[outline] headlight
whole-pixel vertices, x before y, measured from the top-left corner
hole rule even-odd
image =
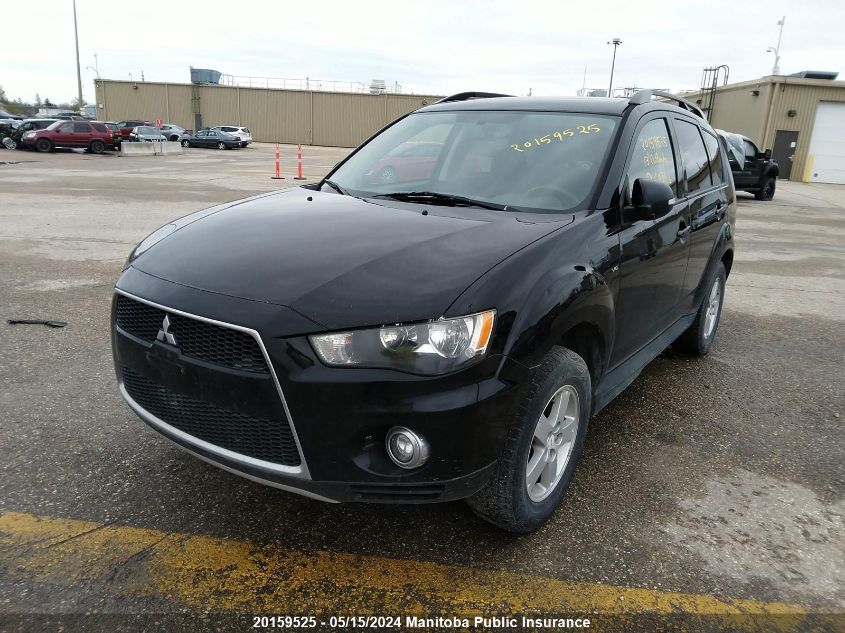
[[[480,359],[486,351],[491,338],[495,317],[495,309],[476,314],[415,324],[400,324],[376,328],[309,336],[310,340],[319,358],[327,365],[339,367],[363,367],[395,369],[419,374],[434,375],[456,370]]]
[[[37,132],[33,131],[28,131],[23,134],[22,139],[31,139],[35,137]]]

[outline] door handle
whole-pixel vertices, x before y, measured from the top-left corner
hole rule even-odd
[[[691,226],[687,226],[677,232],[677,237],[681,240],[685,239],[690,232],[691,232],[692,228]]]
[[[725,208],[723,203],[721,200],[716,203],[716,207],[715,216],[718,222],[724,217],[725,213]]]

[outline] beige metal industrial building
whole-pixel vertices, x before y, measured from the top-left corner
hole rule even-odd
[[[749,136],[761,149],[770,148],[781,169],[781,177],[797,181],[839,183],[845,184],[845,81],[794,76],[767,76],[760,79],[717,87],[712,97],[707,91],[688,93],[681,96],[704,107],[710,121],[714,127]]]
[[[254,140],[261,141],[347,147],[356,146],[386,124],[404,114],[437,100],[439,96],[383,93],[377,94],[255,88],[232,86],[123,81],[100,79],[95,81],[97,119],[107,121],[141,119],[153,122],[157,119],[191,129],[227,124],[249,126]]]

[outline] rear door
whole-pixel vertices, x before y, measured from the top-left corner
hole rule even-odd
[[[87,147],[92,139],[92,131],[90,125],[84,122],[74,122],[74,142],[76,147]]]
[[[726,220],[728,200],[728,181],[725,173],[724,156],[717,139],[709,130],[699,127],[697,122],[684,116],[676,115],[674,123],[684,168],[684,178],[682,182],[682,191],[689,206],[691,234],[691,249],[680,305],[683,313],[692,313],[698,307],[698,291],[701,285],[708,281],[708,263],[722,225]]]
[[[661,217],[621,223],[620,244],[622,256],[620,266],[620,286],[616,302],[616,338],[610,363],[612,368],[630,357],[667,329],[678,317],[677,305],[683,286],[689,252],[689,236],[688,207],[686,200],[678,198],[679,165],[676,147],[667,113],[657,112],[644,116],[635,131],[626,169],[624,206],[629,206],[633,184],[636,179],[655,180],[667,184],[675,195],[668,213]]]

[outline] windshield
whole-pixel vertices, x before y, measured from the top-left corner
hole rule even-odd
[[[156,128],[152,127],[146,127],[140,126],[136,128],[136,133],[143,135],[159,135],[160,131]]]
[[[453,195],[496,204],[552,212],[575,208],[584,203],[593,188],[617,123],[617,118],[587,114],[511,111],[450,111],[412,114],[383,132],[354,155],[331,175],[331,181],[353,195],[364,197],[394,193],[425,192]]]

